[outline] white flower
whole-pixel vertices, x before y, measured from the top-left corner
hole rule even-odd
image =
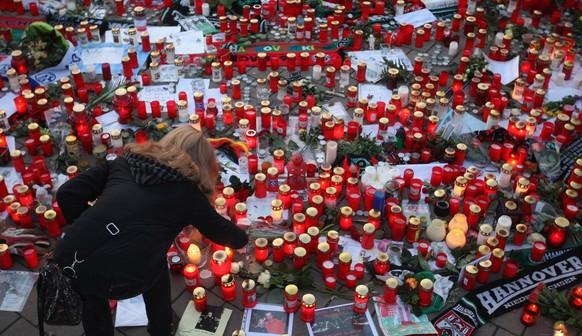
[[[266,271],[261,272],[258,277],[257,282],[264,286],[264,288],[269,288],[270,284],[270,278],[271,276],[268,270],[264,270]]]
[[[244,262],[240,261],[231,264],[231,268],[230,273],[234,274],[238,274],[241,268],[243,268],[243,263]]]

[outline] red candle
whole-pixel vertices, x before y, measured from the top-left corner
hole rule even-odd
[[[351,288],[355,288],[356,286],[357,281],[357,277],[353,271],[349,271],[351,272],[348,272],[345,279],[345,283],[346,287]]]
[[[438,268],[442,268],[446,266],[447,260],[447,256],[446,254],[441,252],[436,257],[436,265]]]
[[[472,265],[468,265],[465,269],[465,272],[462,284],[462,288],[467,291],[469,291],[473,290],[476,283],[478,271],[477,267]]]
[[[207,303],[205,289],[202,287],[197,287],[193,290],[194,306],[197,312],[204,312],[207,308]]]
[[[578,310],[582,309],[582,287],[575,287],[572,291],[569,298],[569,305],[575,309]]]
[[[322,263],[322,275],[324,278],[329,275],[333,275],[334,273],[334,264],[331,260],[327,260]]]
[[[280,238],[276,238],[278,239],[273,240],[272,247],[273,245],[273,261],[279,263],[283,262],[284,260],[285,255],[283,247],[284,247],[284,240]]]
[[[396,297],[398,285],[398,281],[395,277],[391,277],[386,280],[385,287],[384,297],[384,301],[388,304],[395,304],[396,302]]]
[[[305,265],[306,261],[308,257],[306,249],[303,247],[296,247],[294,250],[294,268],[297,270],[301,270]]]
[[[26,246],[22,248],[22,252],[25,260],[29,268],[35,268],[39,265],[39,261],[37,253],[35,248],[32,244]]]
[[[345,252],[344,252],[339,255],[338,262],[338,278],[342,279],[346,279],[346,277],[351,268],[352,258],[352,257],[349,253]]]
[[[303,322],[310,323],[314,322],[315,318],[315,314],[316,300],[314,295],[310,294],[306,294],[302,297],[301,308],[301,312],[300,317]]]
[[[539,262],[541,261],[546,250],[546,245],[543,241],[538,241],[533,244],[533,248],[530,257],[531,260],[535,262]]]
[[[6,244],[0,244],[0,269],[6,270],[11,268],[13,264],[12,258],[8,249],[8,245]]]
[[[430,246],[428,241],[424,240],[421,240],[418,244],[418,252],[421,256],[425,257],[427,255],[429,247]]]
[[[334,274],[330,275],[327,275],[324,279],[326,288],[330,289],[334,289],[336,285],[337,279]]]
[[[366,188],[364,198],[364,208],[367,212],[368,211],[373,208],[373,201],[376,190],[375,188],[369,186],[369,187]]]
[[[540,309],[538,305],[534,303],[529,303],[524,306],[520,320],[523,324],[527,326],[531,326],[535,324],[540,314]]]
[[[236,297],[235,279],[233,275],[231,274],[226,274],[221,277],[222,296],[223,300],[228,301],[233,301]]]
[[[242,298],[243,305],[244,307],[251,308],[255,307],[257,303],[256,292],[256,288],[255,281],[251,279],[245,279],[247,280],[243,280],[242,284],[243,300]]]
[[[492,264],[493,263],[489,260],[485,260],[478,263],[478,270],[477,281],[480,283],[486,283],[488,279]]]
[[[506,279],[515,277],[519,269],[519,265],[516,261],[509,259],[506,262],[505,267],[503,273],[503,278]]]
[[[423,279],[420,283],[419,292],[419,296],[420,306],[423,307],[429,307],[432,302],[432,296],[434,284],[432,283],[434,282],[429,279]]]
[[[259,262],[263,262],[267,259],[268,255],[268,243],[267,239],[263,238],[259,238],[255,240],[255,253],[256,261]]]
[[[360,285],[356,287],[354,294],[354,303],[353,308],[354,312],[358,314],[362,314],[366,312],[368,307],[368,303],[369,295],[370,295],[368,287],[365,285]]]
[[[183,271],[186,287],[189,292],[193,292],[195,288],[199,286],[200,282],[199,275],[199,271],[197,266],[193,264],[189,264],[184,267]]]
[[[362,279],[364,275],[365,271],[365,267],[364,264],[360,263],[358,263],[354,265],[354,272],[356,275],[357,279]]]

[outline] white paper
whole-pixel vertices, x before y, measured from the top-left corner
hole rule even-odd
[[[121,47],[104,47],[102,48],[86,48],[82,50],[81,54],[81,58],[85,64],[91,64],[114,63],[120,63],[113,60],[120,60],[124,55],[125,48]]]
[[[146,104],[147,113],[151,113],[151,108],[149,103],[153,101],[159,101],[161,107],[164,111],[166,104],[166,102],[172,100],[177,100],[177,92],[172,93],[168,85],[150,85],[142,87],[142,90],[138,93],[138,97],[140,101],[144,101],[149,104]]]
[[[146,314],[145,305],[142,295],[125,300],[118,300],[117,305],[115,323],[115,327],[126,327],[147,326],[148,322],[148,319]]]
[[[171,38],[171,34],[177,34],[182,29],[178,26],[169,26],[171,27],[163,26],[148,26],[147,31],[150,37],[150,40],[153,44],[157,39]],[[120,32],[122,40],[130,41],[127,34],[128,28],[121,28]],[[112,35],[111,30],[107,30],[105,34],[105,42],[113,43],[113,39]]]
[[[15,169],[12,167],[0,167],[0,174],[4,179],[8,190],[12,190],[14,186],[14,185],[23,183],[19,173],[17,173]],[[9,143],[9,147],[11,147],[10,142]],[[14,144],[13,143],[12,148],[14,148]]]
[[[16,113],[16,107],[14,102],[14,98],[18,97],[13,93],[11,92],[7,92],[4,96],[0,98],[0,108],[4,110],[5,112],[7,117],[9,117]]]
[[[377,248],[381,240],[375,240],[374,247],[369,250],[363,249],[360,242],[352,239],[348,236],[344,236],[343,252],[348,252],[352,257],[352,262],[351,269],[353,269],[356,263],[362,263],[366,261],[371,261],[377,258],[378,254],[382,252]]]
[[[109,112],[104,114],[96,117],[97,120],[102,127],[105,127],[114,123],[118,121],[118,117],[119,117],[118,113],[115,111],[111,111]]]
[[[179,77],[176,70],[176,66],[172,64],[163,64],[165,65],[160,65],[160,82],[168,83],[171,82],[178,82],[179,78]]]
[[[382,101],[388,103],[389,102],[393,94],[392,90],[387,89],[385,85],[365,84],[359,84],[358,93],[358,97],[359,99],[363,98],[367,98],[369,103]]]
[[[175,47],[176,54],[197,54],[204,53],[205,39],[202,31],[196,31],[193,30],[189,31],[181,32],[169,35],[167,42],[173,42]]]
[[[0,299],[0,311],[21,312],[24,307],[38,277],[38,273],[22,271],[0,271],[0,282],[2,289]]]
[[[325,104],[322,106],[324,110],[328,111],[332,114],[334,118],[339,119],[343,119],[346,123],[351,120],[343,104],[339,103],[332,104],[334,105]],[[295,129],[292,126],[291,129]]]
[[[400,23],[405,23],[414,25],[415,28],[419,27],[427,23],[432,23],[438,19],[427,9],[423,9],[421,10],[415,11],[407,13],[394,17],[395,20]]]
[[[519,68],[520,58],[521,57],[517,56],[511,60],[505,62],[495,61],[490,59],[487,55],[483,54],[483,57],[488,61],[489,65],[487,70],[493,73],[497,73],[501,74],[501,82],[504,86],[519,77]]]

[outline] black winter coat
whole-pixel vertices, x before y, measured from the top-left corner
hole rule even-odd
[[[129,154],[125,157],[92,168],[68,181],[57,190],[57,201],[65,217],[70,225],[55,249],[55,259],[61,267],[70,266],[75,259],[75,252],[79,252],[76,259],[85,261],[75,264],[76,274],[103,272],[147,281],[156,278],[166,261],[166,254],[175,238],[186,225],[193,224],[201,233],[214,242],[236,249],[244,247],[248,240],[246,233],[217,213],[197,187],[177,171],[143,156]],[[96,199],[94,206],[88,204]]]

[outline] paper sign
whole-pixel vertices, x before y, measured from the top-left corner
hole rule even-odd
[[[121,58],[124,56],[124,47],[102,47],[104,48],[99,48],[83,49],[81,52],[81,57],[85,65],[86,64],[91,64],[114,63],[120,63]],[[119,62],[112,62],[112,60],[119,60]]]
[[[1,109],[2,109],[6,112],[6,116],[9,117],[15,113],[16,113],[16,107],[14,102],[14,98],[18,97],[14,94],[15,93],[9,92],[4,95],[4,96],[0,98],[0,103]]]
[[[177,100],[177,95],[175,91],[173,93],[170,89],[168,85],[153,85],[148,86],[144,86],[138,94],[139,100],[144,101],[150,103],[153,101],[159,101],[162,106],[165,107],[165,102],[172,100]],[[149,112],[149,104],[145,104]]]
[[[160,65],[160,78],[159,82],[178,82],[179,78],[176,69],[175,65],[165,64],[164,65]]]
[[[141,295],[125,300],[121,300],[117,302],[116,316],[115,321],[115,327],[126,327],[147,326],[148,320],[145,308],[145,304]]]
[[[171,34],[167,40],[167,42],[171,42],[174,43],[175,49],[176,54],[199,54],[204,53],[205,40],[202,31],[187,31],[174,34]]]
[[[163,26],[148,26],[147,31],[150,36],[150,41],[154,42],[159,39],[169,38],[170,35],[179,33],[181,29],[179,26],[173,26],[169,27]],[[128,28],[120,28],[120,32],[122,40],[130,41],[127,34]],[[105,42],[113,43],[113,37],[110,29],[105,34]]]
[[[416,11],[412,12],[403,14],[395,17],[394,18],[397,22],[402,23],[412,24],[416,28],[421,26],[427,23],[432,23],[438,19],[427,9],[423,9]]]
[[[483,54],[483,57],[488,61],[489,65],[487,70],[493,73],[497,73],[501,74],[501,84],[506,85],[516,79],[519,75],[519,68],[520,58],[521,57],[517,56],[511,60],[504,62],[495,61],[490,59],[487,55]]]

